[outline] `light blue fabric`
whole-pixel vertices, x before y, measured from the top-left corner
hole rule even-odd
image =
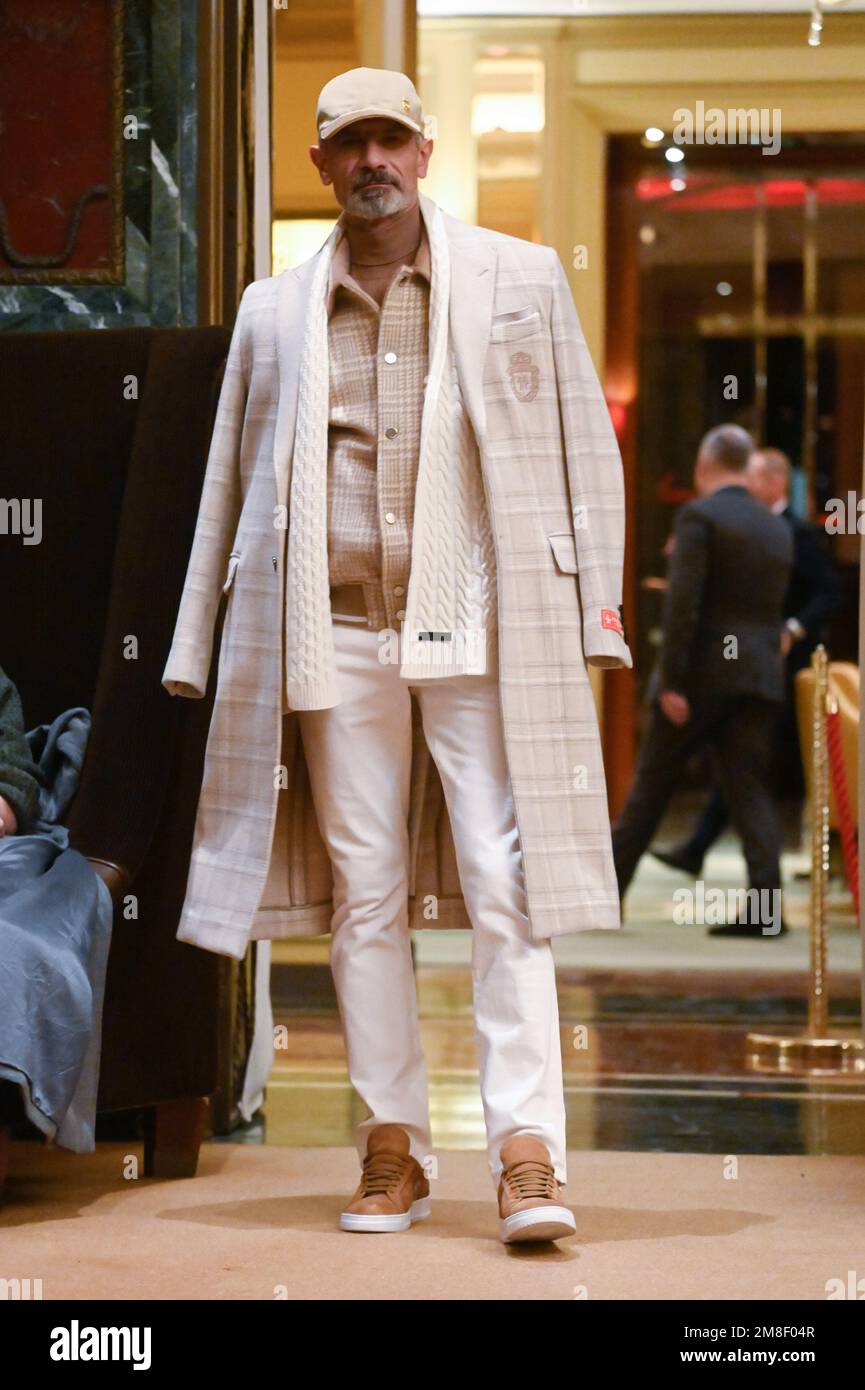
[[[114,912],[108,888],[83,855],[69,847],[69,835],[62,821],[78,785],[91,724],[89,711],[73,707],[26,735],[34,758],[43,775],[38,817],[29,834],[0,837],[0,1076],[19,1084],[27,1116],[49,1140],[79,1153],[95,1150],[95,1124],[105,980]]]

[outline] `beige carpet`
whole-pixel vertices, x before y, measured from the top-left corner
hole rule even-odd
[[[289,1299],[713,1299],[825,1299],[827,1279],[865,1278],[865,1157],[739,1157],[737,1180],[725,1179],[723,1156],[572,1152],[567,1195],[579,1221],[577,1238],[535,1247],[504,1247],[499,1241],[493,1191],[484,1153],[440,1152],[432,1217],[406,1233],[386,1236],[342,1233],[336,1226],[341,1201],[357,1184],[357,1157],[350,1149],[299,1149],[220,1143],[204,1146],[197,1179],[173,1181],[124,1178],[136,1146],[104,1143],[90,1156],[16,1142],[0,1222],[1,1278],[41,1278],[44,1299],[274,1299],[283,1285]]]

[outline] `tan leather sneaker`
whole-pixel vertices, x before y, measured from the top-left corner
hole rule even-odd
[[[381,1124],[370,1132],[359,1185],[352,1199],[340,1216],[340,1228],[347,1231],[392,1232],[408,1230],[413,1222],[428,1217],[431,1209],[429,1183],[419,1163],[410,1153],[410,1136],[397,1124]]]
[[[546,1145],[535,1136],[517,1135],[505,1141],[499,1153],[503,1167],[498,1190],[501,1240],[506,1243],[533,1240],[554,1240],[576,1233],[576,1224],[572,1211],[561,1203],[560,1188]]]

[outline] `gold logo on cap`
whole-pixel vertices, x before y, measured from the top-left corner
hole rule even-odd
[[[404,112],[408,113],[410,110],[410,102],[407,97],[403,97],[402,102],[402,108]]]

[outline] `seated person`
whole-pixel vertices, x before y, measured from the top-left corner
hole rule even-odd
[[[78,1152],[93,1152],[101,1040],[101,1019],[113,914],[110,891],[83,855],[71,847],[64,817],[75,792],[90,730],[90,712],[79,706],[63,711],[48,725],[26,732],[20,696],[12,680],[0,668],[0,954],[4,963],[0,999],[0,1127],[12,1127],[22,1116],[49,1141]]]
[[[0,667],[0,836],[25,832],[37,819],[39,807],[40,772],[33,760],[26,737],[20,697],[14,684]]]

